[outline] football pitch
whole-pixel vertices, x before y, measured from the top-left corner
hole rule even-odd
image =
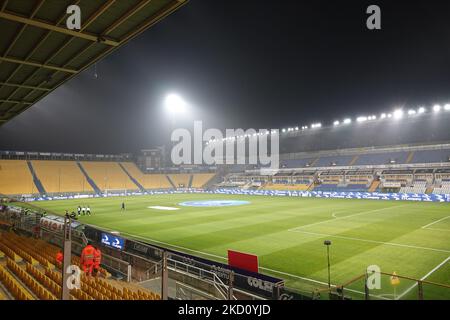
[[[228,249],[251,253],[259,256],[260,272],[285,279],[286,285],[304,292],[326,288],[328,279],[327,256],[324,240],[331,240],[330,254],[331,264],[331,284],[341,285],[363,274],[368,266],[376,264],[383,272],[450,285],[450,205],[445,203],[421,203],[415,202],[256,196],[205,194],[168,194],[161,195],[63,200],[37,202],[33,204],[58,214],[63,214],[65,210],[76,211],[77,205],[89,205],[93,216],[81,216],[80,221],[109,230],[119,231],[123,235],[225,263]],[[400,283],[393,285],[390,276],[381,276],[381,288],[370,290],[371,297],[379,299],[416,299],[418,292],[417,282],[400,277]],[[183,201],[235,200],[244,201],[240,206],[197,207],[180,205]],[[424,299],[450,299],[450,289],[424,284]],[[364,291],[364,278],[345,286],[347,294],[360,298]],[[121,211],[121,202],[126,204],[126,211]]]

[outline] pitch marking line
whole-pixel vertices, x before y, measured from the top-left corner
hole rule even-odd
[[[317,225],[334,221],[339,220],[347,219],[353,217],[363,215],[370,213],[384,211],[384,210],[407,206],[405,203],[404,205],[400,205],[396,206],[388,207],[377,209],[366,211],[364,211],[354,214],[341,217],[337,217],[335,218],[317,222],[305,225],[300,226],[293,228],[287,230],[289,231],[294,231],[298,229],[304,228]]]
[[[445,220],[449,218],[450,218],[450,216],[448,216],[433,222],[421,227],[422,229],[439,230],[444,230],[446,229],[440,229],[428,228],[431,226],[437,223]],[[450,231],[450,230],[446,230],[448,231]]]
[[[433,251],[439,252],[450,253],[450,250],[441,249],[425,247],[411,245],[388,242],[385,242],[367,239],[343,236],[328,234],[321,233],[311,232],[296,230],[291,230],[291,232],[301,233],[304,234],[323,237],[327,237],[340,239],[356,241],[372,243],[384,245],[394,246],[407,248],[424,250]]]
[[[209,256],[224,260],[228,259],[225,257],[200,251],[164,242],[140,236],[130,234],[125,232],[121,232],[121,234],[127,235],[131,237],[142,239],[147,241],[162,244],[169,247],[180,249],[184,251],[192,252],[197,253],[203,255]],[[328,287],[328,283],[316,280],[309,278],[299,276],[269,268],[264,267],[260,267],[260,269],[279,274],[284,275],[302,280],[311,282],[316,284],[320,284]],[[361,291],[346,288],[345,290],[363,295],[365,295],[365,293]],[[381,296],[370,294],[371,296],[386,300],[392,300]],[[333,287],[336,287],[335,283],[330,285]],[[108,229],[107,227],[103,229]]]
[[[440,268],[450,260],[450,256],[443,261],[429,272],[424,276],[420,279],[422,281],[429,277],[429,276]],[[417,282],[416,283],[406,290],[400,295],[395,299],[398,300],[400,299],[407,294],[418,285]]]

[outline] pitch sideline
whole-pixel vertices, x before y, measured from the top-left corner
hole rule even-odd
[[[429,277],[430,275],[439,269],[446,263],[450,260],[450,256],[443,261],[429,272],[419,280],[422,281]],[[400,299],[407,294],[418,285],[416,281],[411,287],[407,289],[401,294],[395,299],[398,300]]]
[[[165,245],[169,247],[177,248],[182,250],[196,253],[217,258],[223,260],[228,260],[225,257],[196,250],[177,245],[171,244],[165,242],[144,237],[130,234],[125,232],[121,232],[121,234],[127,235],[131,237],[142,239],[148,241],[157,243]],[[311,282],[317,284],[324,285],[328,286],[328,283],[317,280],[296,275],[277,270],[264,267],[260,267],[260,269],[279,274],[284,275],[302,280]],[[345,289],[348,291],[360,294],[365,296],[365,293],[361,291],[350,289]],[[382,299],[387,300],[392,300],[381,296],[369,294],[372,296]],[[336,287],[335,283],[330,285],[333,287]],[[107,228],[103,228],[107,230],[112,230]]]
[[[450,218],[450,216],[449,216],[442,218],[436,221],[430,223],[426,225],[421,227],[421,229],[436,230],[444,230],[446,229],[442,229],[428,228],[431,226],[437,223],[445,220],[449,218]],[[446,230],[446,231],[450,231],[450,230]]]

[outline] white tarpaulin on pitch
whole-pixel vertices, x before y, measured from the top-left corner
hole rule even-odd
[[[173,207],[157,206],[149,206],[151,207],[147,207],[151,209],[162,210],[172,211],[175,210],[179,210],[179,208]]]

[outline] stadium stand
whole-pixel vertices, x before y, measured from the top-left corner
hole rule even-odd
[[[122,162],[122,164],[131,175],[146,189],[167,189],[172,187],[164,174],[144,174],[134,163],[130,162]]]
[[[189,174],[170,174],[168,176],[173,183],[176,188],[181,187],[181,188],[185,188],[189,187],[189,183],[191,175]]]
[[[320,157],[318,161],[315,164],[316,167],[321,167],[340,166],[345,166],[350,165],[350,163],[353,159],[355,157],[351,156],[326,156],[324,157]]]
[[[413,158],[411,162],[412,163],[432,163],[449,162],[450,156],[450,149],[444,149],[442,150],[433,150],[419,151],[415,151]]]
[[[309,189],[310,187],[310,185],[306,184],[297,184],[293,185],[289,184],[278,184],[270,183],[266,185],[265,184],[264,189],[269,190],[290,190],[305,191]]]
[[[26,161],[20,160],[0,160],[0,193],[14,195],[26,194],[30,194],[37,193],[37,189],[33,182],[33,178],[29,169],[27,165]]]
[[[387,153],[371,154],[361,154],[355,163],[355,165],[380,165],[400,163],[406,163],[406,161],[408,156],[408,152],[385,152]]]
[[[434,188],[433,191],[433,193],[438,194],[450,194],[450,181],[442,181],[439,185],[439,186]]]
[[[193,174],[192,185],[190,185],[194,188],[201,188],[205,186],[215,175],[214,173],[196,173],[198,174]]]
[[[427,187],[427,182],[425,181],[419,181],[417,180],[413,182],[412,185],[408,185],[400,188],[400,193],[426,193]]]
[[[134,184],[130,178],[126,175],[117,162],[87,161],[82,161],[81,164],[84,168],[89,176],[93,179],[96,184],[102,191],[109,190],[137,190],[138,186]]]
[[[384,170],[380,176],[381,184],[381,188],[386,189],[385,191],[392,192],[399,192],[401,187],[414,186],[413,182],[414,178],[414,170]]]
[[[345,178],[344,176],[345,183],[350,184],[361,185],[365,185],[369,186],[372,182],[374,178],[374,174],[372,170],[351,170],[345,172]]]
[[[315,160],[315,158],[308,158],[304,159],[295,159],[281,160],[280,163],[281,168],[299,168],[311,166],[311,165]]]
[[[55,300],[60,298],[62,293],[62,279],[61,272],[50,260],[54,261],[55,253],[60,249],[42,240],[38,240],[8,232],[0,232],[0,251],[5,254],[0,255],[0,282],[7,294],[3,295],[4,299],[12,298],[18,300]],[[82,273],[81,280],[81,288],[71,290],[70,295],[71,300],[157,300],[161,299],[160,295],[152,292],[136,284],[104,278],[109,274],[102,269],[103,278],[89,277]],[[73,256],[73,263],[79,264],[78,256]]]
[[[75,161],[42,161],[36,160],[32,162],[36,174],[42,183],[47,193],[59,193],[82,192],[92,192],[93,190],[78,167]]]

